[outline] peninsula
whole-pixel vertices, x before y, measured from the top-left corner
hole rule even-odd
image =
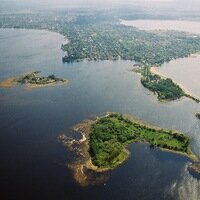
[[[71,165],[71,167],[74,171],[74,176],[77,181],[82,185],[89,184],[88,178],[86,170],[91,170],[98,173],[103,172],[114,169],[124,162],[128,158],[129,154],[127,148],[129,144],[140,142],[149,143],[152,148],[159,148],[164,151],[168,151],[180,154],[189,158],[191,161],[196,163],[199,159],[192,151],[189,145],[190,141],[189,137],[178,131],[166,130],[153,126],[144,122],[143,121],[129,115],[121,115],[117,113],[106,113],[104,116],[98,117],[94,120],[88,120],[75,126],[73,129],[74,131],[82,133],[83,138],[78,141],[74,139],[70,139],[63,135],[59,137],[67,147],[73,149],[72,146],[76,144],[76,150],[78,150],[80,158],[76,160],[78,160],[75,165]]]
[[[200,100],[183,90],[178,84],[174,83],[172,79],[165,77],[164,77],[159,74],[154,71],[156,70],[152,70],[150,66],[146,65],[139,69],[138,68],[134,69],[134,71],[141,74],[142,76],[141,81],[142,85],[148,89],[153,92],[157,95],[159,101],[170,101],[179,99],[184,96],[189,98],[193,100],[198,103],[200,102]]]
[[[7,88],[14,86],[19,83],[21,84],[25,84],[28,88],[36,88],[48,86],[52,85],[63,84],[67,84],[68,82],[68,80],[60,78],[58,78],[54,75],[49,75],[48,77],[40,76],[40,72],[38,71],[34,72],[33,72],[22,75],[18,77],[9,78],[4,81],[0,82],[0,87]]]
[[[85,60],[91,61],[116,60],[124,60],[135,61],[143,65],[154,66],[159,66],[174,59],[181,58],[200,52],[200,35],[171,30],[153,31],[148,31],[140,30],[134,27],[124,25],[121,23],[121,19],[127,20],[127,15],[133,19],[138,19],[138,13],[127,11],[121,15],[118,10],[113,9],[111,13],[101,9],[98,12],[98,16],[96,11],[86,10],[82,13],[79,9],[75,11],[70,9],[68,15],[58,14],[57,12],[50,15],[39,14],[34,16],[25,14],[23,17],[16,15],[14,18],[12,15],[0,16],[0,28],[15,28],[38,29],[47,29],[51,31],[57,32],[65,36],[69,41],[61,46],[61,47],[65,54],[61,61],[68,63],[79,62]],[[142,80],[143,85],[157,94],[160,100],[173,100],[178,99],[183,96],[186,96],[198,102],[199,100],[188,94],[170,79],[165,80],[152,81],[148,81]],[[184,23],[181,19],[178,23]],[[177,19],[180,19],[179,14]]]

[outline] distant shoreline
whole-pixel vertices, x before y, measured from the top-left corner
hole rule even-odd
[[[140,30],[149,31],[176,31],[183,32],[191,34],[195,34],[199,35],[200,33],[200,28],[199,29],[196,27],[200,27],[200,22],[199,21],[189,20],[177,20],[171,19],[173,20],[151,19],[144,19],[126,20],[122,20],[121,18],[120,24],[127,26],[135,27],[136,28]],[[188,25],[189,23],[189,27]]]

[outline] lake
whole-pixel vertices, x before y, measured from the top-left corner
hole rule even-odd
[[[61,35],[47,31],[0,29],[0,81],[8,77],[27,72],[39,70],[45,75],[54,74],[59,77],[68,79],[70,82],[68,86],[59,86],[43,88],[28,91],[21,85],[8,89],[0,88],[0,147],[1,163],[0,168],[1,199],[57,199],[61,200],[90,199],[140,199],[154,200],[159,199],[187,199],[198,200],[200,195],[200,182],[198,178],[194,177],[187,171],[188,159],[178,155],[159,151],[155,149],[151,149],[145,144],[138,144],[130,145],[131,156],[127,161],[114,171],[110,172],[108,181],[99,185],[82,187],[75,182],[71,170],[67,168],[66,164],[71,162],[73,156],[56,138],[63,133],[68,135],[72,126],[89,117],[107,111],[112,111],[134,115],[148,122],[161,127],[181,130],[192,138],[192,149],[200,156],[200,141],[199,137],[200,127],[200,121],[193,115],[200,110],[200,105],[186,98],[176,101],[163,104],[158,102],[156,97],[141,85],[139,75],[130,71],[133,67],[133,62],[123,61],[84,62],[69,64],[62,64],[63,53],[60,48],[65,39]]]
[[[173,60],[168,63],[163,64],[161,67],[155,69],[158,71],[158,72],[168,77],[173,79],[176,82],[183,86],[184,88],[195,96],[199,98],[200,98],[200,84],[199,80],[200,70],[200,54],[196,54],[186,58],[182,58],[174,60]]]
[[[132,26],[142,30],[152,31],[153,30],[171,30],[187,32],[196,34],[200,34],[200,22],[198,21],[191,21],[173,20],[121,20],[121,24],[129,26]]]

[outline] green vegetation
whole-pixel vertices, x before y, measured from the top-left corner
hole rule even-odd
[[[76,25],[72,24],[68,30],[67,28],[65,33],[70,42],[62,46],[62,49],[68,53],[63,59],[64,62],[71,62],[78,61],[83,59],[94,60],[115,60],[119,59],[128,60],[134,60],[146,64],[155,65],[159,66],[165,62],[178,58],[187,56],[200,50],[200,37],[195,37],[192,35],[187,34],[173,31],[159,32],[151,32],[141,31],[132,27],[129,27],[117,24],[104,24]]]
[[[110,114],[109,116],[105,116],[98,119],[94,122],[91,128],[89,144],[90,148],[90,156],[91,154],[93,164],[101,168],[114,168],[124,161],[127,157],[127,151],[126,149],[127,145],[136,142],[147,142],[153,147],[158,147],[179,152],[188,153],[189,151],[189,143],[190,139],[186,136],[180,133],[165,130],[161,129],[157,129],[139,122],[133,122],[129,120],[121,115],[117,114]]]
[[[199,119],[200,119],[200,112],[198,112],[194,115]]]
[[[178,99],[184,96],[189,98],[193,100],[198,103],[200,102],[200,100],[197,98],[189,94],[187,94],[181,89],[179,85],[175,84],[172,80],[172,79],[167,78],[163,78],[160,76],[156,74],[152,74],[150,71],[150,67],[146,66],[142,67],[144,68],[135,69],[134,71],[141,74],[142,76],[141,81],[142,85],[158,95],[158,99],[161,101],[165,100],[169,101]]]
[[[58,32],[67,37],[69,41],[67,44],[62,45],[62,49],[66,52],[66,56],[63,57],[63,62],[76,62],[84,59],[97,61],[100,60],[116,60],[120,59],[127,60],[133,60],[138,62],[145,66],[159,66],[173,59],[189,56],[189,55],[200,51],[200,36],[176,31],[159,31],[149,32],[126,26],[120,24],[120,19],[131,19],[160,18],[165,19],[169,18],[169,14],[160,13],[160,16],[154,13],[151,13],[152,16],[145,16],[148,14],[142,10],[137,11],[130,9],[110,9],[108,12],[103,9],[91,9],[86,8],[82,9],[70,9],[65,11],[55,12],[52,11],[47,14],[42,13],[32,14],[4,14],[0,15],[0,28],[11,28],[46,29]],[[157,94],[160,100],[172,100],[177,99],[183,96],[186,96],[199,103],[199,99],[183,92],[181,88],[170,79],[162,79],[158,76],[149,74],[148,78],[145,76],[140,80],[144,86]],[[34,79],[30,80],[35,84],[45,84],[52,80],[56,82],[56,79],[48,79],[46,76],[37,81]],[[172,16],[174,17],[181,18],[177,14]]]
[[[54,83],[63,82],[63,83],[67,81],[64,79],[58,78],[54,75],[50,75],[47,77],[43,77],[38,74],[41,72],[31,72],[33,73],[29,73],[22,76],[18,78],[17,82],[23,84],[25,84],[30,83],[28,84],[44,85]]]
[[[185,94],[181,88],[170,79],[168,78],[164,79],[162,78],[158,75],[154,75],[150,73],[149,67],[144,67],[143,77],[141,78],[141,82],[143,85],[145,87],[154,92],[158,95],[158,99],[161,100],[175,100],[180,98],[183,96],[185,96]]]
[[[66,51],[66,55],[63,59],[64,62],[70,62],[79,61],[83,59],[94,60],[114,60],[118,59],[129,60],[134,60],[143,64],[160,65],[173,59],[187,56],[193,53],[200,51],[200,36],[181,32],[171,31],[161,31],[149,32],[126,26],[119,24],[120,19],[144,19],[148,17],[146,12],[141,10],[140,14],[134,10],[127,9],[121,10],[110,9],[109,12],[102,9],[88,9],[71,9],[64,11],[52,11],[48,13],[44,12],[35,14],[4,14],[0,15],[0,28],[17,28],[40,29],[46,29],[60,33],[68,38],[69,42],[70,43],[62,45],[62,49]],[[165,19],[168,16],[163,17],[155,15],[154,17]],[[176,18],[180,18],[179,14]],[[149,16],[148,20],[153,16]]]

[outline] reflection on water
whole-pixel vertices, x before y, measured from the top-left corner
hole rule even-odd
[[[182,178],[179,182],[177,181],[173,183],[170,190],[171,190],[171,194],[174,196],[177,196],[177,199],[182,200],[186,200],[191,199],[191,200],[195,199],[196,200],[200,199],[200,192],[199,194],[200,188],[200,181],[190,175],[186,169],[182,172]]]
[[[28,199],[30,196],[35,199],[119,199],[144,199],[176,199],[176,193],[171,194],[170,189],[173,183],[181,184],[185,177],[191,184],[195,180],[198,185],[198,179],[193,179],[191,175],[182,173],[188,160],[179,156],[161,152],[155,149],[149,149],[148,145],[140,144],[130,146],[131,156],[129,160],[111,173],[111,178],[104,184],[83,188],[74,181],[71,171],[66,168],[66,164],[69,164],[73,157],[64,146],[56,140],[61,133],[70,133],[70,127],[93,115],[109,111],[132,114],[152,124],[171,129],[179,129],[189,135],[192,139],[192,149],[200,156],[200,141],[199,137],[200,127],[200,121],[195,118],[194,113],[200,110],[200,105],[186,98],[177,101],[164,104],[158,102],[155,96],[141,85],[139,76],[130,71],[133,63],[126,61],[85,62],[81,63],[63,64],[62,59],[63,52],[59,49],[64,38],[58,34],[40,31],[14,30],[0,30],[0,80],[21,73],[40,70],[44,75],[53,74],[70,80],[70,84],[66,87],[50,87],[26,92],[20,85],[10,89],[0,89],[0,149],[1,163],[0,167],[1,185],[1,194],[3,199]],[[199,196],[199,190],[195,191]]]

